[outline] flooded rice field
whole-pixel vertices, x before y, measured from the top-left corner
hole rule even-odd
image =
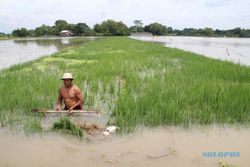
[[[36,135],[28,137],[24,135],[14,135],[9,132],[0,131],[0,166],[12,167],[16,166],[25,167],[31,167],[35,166],[44,167],[56,167],[73,166],[77,167],[84,166],[124,166],[149,167],[154,166],[158,167],[162,166],[209,167],[218,167],[224,165],[242,167],[249,166],[250,144],[249,146],[250,134],[249,129],[243,128],[210,126],[212,127],[184,129],[179,127],[156,128],[152,129],[144,128],[139,128],[133,133],[126,135],[115,135],[95,140],[85,136],[83,141],[68,136],[64,136],[57,134],[50,134]],[[206,155],[208,152],[213,154],[213,156]]]
[[[23,134],[19,132],[15,134],[4,127],[0,128],[0,166],[13,167],[17,166],[26,167],[30,167],[37,166],[41,167],[88,166],[123,166],[148,167],[154,166],[158,167],[163,166],[208,167],[231,166],[244,167],[250,165],[249,154],[250,156],[250,129],[242,127],[224,126],[222,127],[214,126],[208,127],[195,127],[188,129],[184,129],[180,127],[138,128],[134,133],[126,134],[114,134],[110,136],[93,136],[85,134],[82,141],[74,137],[48,131],[37,134]],[[249,39],[236,39],[212,38],[176,37],[149,37],[143,40],[162,42],[167,46],[172,47],[179,47],[184,49],[202,54],[206,54],[221,59],[243,64],[249,65]],[[36,39],[14,40],[0,41],[0,69],[6,68],[14,64],[20,63],[35,59],[42,56],[51,54],[66,47],[74,46],[90,40],[94,40],[94,38],[84,38],[80,39],[70,38],[54,38],[52,39]],[[97,91],[97,95],[93,93],[98,102],[93,106],[102,106],[103,111],[111,110],[115,107],[115,103],[110,104],[101,100],[101,93]],[[89,115],[86,119],[96,122],[107,123],[109,114],[106,118],[99,115],[93,116]],[[41,125],[48,129],[52,126],[47,127],[54,117],[43,120]],[[116,101],[118,89],[121,79],[114,84],[115,97],[113,101]],[[86,80],[84,83],[84,92],[91,92]],[[149,74],[149,76],[154,75],[151,71],[141,74],[142,78]],[[100,81],[97,87],[101,89],[103,85]],[[106,92],[110,92],[111,87],[107,86]]]
[[[203,55],[209,57],[217,59],[229,61],[240,64],[250,66],[250,38],[223,38],[201,37],[184,37],[166,36],[163,36],[159,37],[132,37],[132,38],[141,40],[146,41],[158,42],[163,43],[166,47],[177,48]]]
[[[92,40],[97,39],[94,37],[89,37],[73,38],[65,37],[63,38],[30,38],[24,39],[8,40],[4,40],[0,41],[0,70],[11,66],[15,64],[23,63],[29,61],[36,59],[40,57],[52,54],[56,52],[65,48],[66,48],[79,45]]]

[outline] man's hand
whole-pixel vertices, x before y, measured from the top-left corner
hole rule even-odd
[[[57,105],[56,111],[61,111],[61,106],[59,105]]]
[[[74,106],[73,106],[69,108],[68,112],[71,113],[71,112],[74,108]]]

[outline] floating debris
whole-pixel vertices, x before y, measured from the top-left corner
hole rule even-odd
[[[112,160],[107,160],[103,162],[107,163],[112,164],[118,163],[118,161]]]
[[[165,157],[171,155],[176,151],[174,150],[173,150],[170,148],[168,153],[163,154],[159,155],[148,155],[147,157],[150,159],[156,159]]]
[[[117,129],[119,129],[119,127],[114,126],[111,126],[107,127],[103,133],[104,136],[108,136],[116,132]]]
[[[76,125],[81,128],[81,129],[86,131],[88,134],[93,136],[96,135],[101,134],[105,128],[105,127],[101,125],[93,124],[84,123],[76,122]]]

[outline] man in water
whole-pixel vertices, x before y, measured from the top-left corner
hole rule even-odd
[[[71,73],[64,73],[62,78],[60,79],[63,80],[63,86],[60,87],[59,92],[57,104],[57,108],[56,109],[57,111],[61,111],[62,107],[62,99],[65,105],[65,106],[64,110],[68,110],[69,112],[73,110],[81,110],[82,108],[83,100],[81,91],[77,86],[73,84],[73,79],[74,79]]]

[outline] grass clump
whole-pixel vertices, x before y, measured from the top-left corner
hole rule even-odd
[[[81,129],[74,124],[68,117],[61,117],[58,121],[53,123],[52,128],[52,130],[61,130],[65,132],[81,138],[83,137],[83,133]]]

